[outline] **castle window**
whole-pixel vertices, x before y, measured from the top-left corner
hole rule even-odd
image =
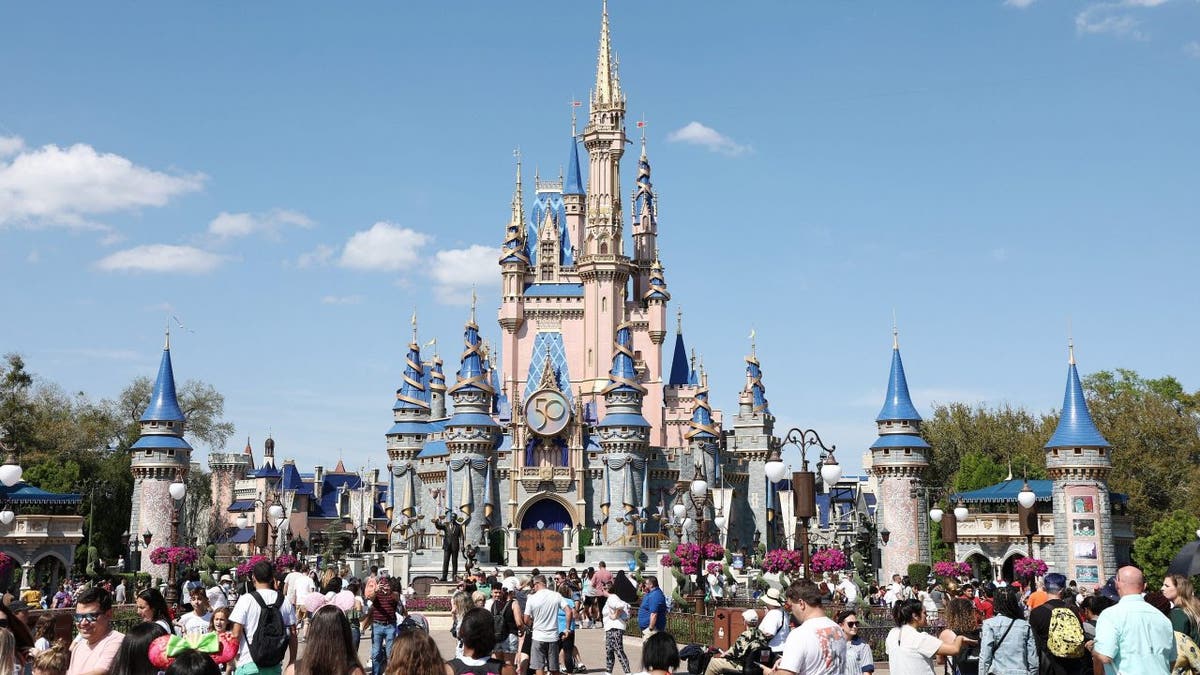
[[[911,449],[907,448],[904,449],[904,453],[907,457],[908,456],[912,454]]]
[[[603,311],[607,311],[607,298],[602,298],[601,301],[601,310]]]
[[[175,454],[175,453],[174,449],[170,449],[169,451],[168,449],[168,455],[169,457],[173,457]]]
[[[608,247],[607,243],[602,243],[600,246],[600,254],[603,255],[607,255],[608,253]]]
[[[150,424],[151,427],[156,427],[158,426],[158,422],[156,421],[152,421]]]
[[[1098,450],[1099,454],[1099,456],[1105,456],[1106,452],[1105,449],[1102,448]]]
[[[1077,455],[1082,455],[1082,448],[1074,448],[1074,454]]]
[[[587,364],[589,367],[592,366],[593,362],[593,350],[589,349],[587,353]]]
[[[1057,457],[1059,456],[1059,452],[1058,449],[1053,449],[1052,452],[1052,456]]]

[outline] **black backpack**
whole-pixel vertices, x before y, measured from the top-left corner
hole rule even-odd
[[[289,634],[280,609],[283,602],[283,594],[277,593],[276,601],[269,605],[265,604],[257,590],[251,594],[259,606],[260,613],[254,633],[253,640],[249,642],[249,649],[253,662],[260,668],[274,666],[280,664],[286,655],[289,644]]]
[[[507,640],[510,634],[509,626],[511,622],[510,618],[511,614],[511,599],[504,605],[499,613],[493,613],[493,619],[495,639],[497,644],[503,643]]]

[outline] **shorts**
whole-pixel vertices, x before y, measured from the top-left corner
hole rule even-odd
[[[520,653],[526,656],[530,656],[532,647],[532,639],[530,631],[526,631],[522,640],[521,645]]]
[[[558,641],[544,642],[533,640],[532,645],[531,661],[529,667],[534,670],[543,670],[553,672],[560,672],[559,659],[560,646]]]
[[[584,602],[583,600],[584,607],[591,607],[595,606],[598,596],[584,596]]]
[[[508,655],[512,655],[518,653],[518,638],[516,634],[511,634],[504,640],[497,643],[493,651],[496,653],[500,653]]]

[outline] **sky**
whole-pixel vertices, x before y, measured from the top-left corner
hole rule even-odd
[[[611,1],[609,12],[630,121],[643,118],[660,208],[659,243],[674,310],[682,307],[685,339],[703,355],[715,408],[734,411],[753,329],[776,425],[816,428],[851,474],[859,470],[886,387],[894,316],[914,401],[924,415],[937,403],[1008,404],[1047,413],[1061,406],[1070,334],[1082,373],[1121,367],[1200,388],[1194,265],[1200,253],[1200,3],[1195,0],[736,3],[693,0]],[[20,352],[34,374],[94,398],[115,397],[132,378],[156,373],[167,317],[177,317],[171,343],[176,377],[208,381],[225,396],[225,416],[238,428],[227,449],[275,437],[278,456],[307,467],[343,457],[348,466],[381,465],[415,307],[422,343],[436,336],[449,367],[456,361],[472,283],[478,285],[484,337],[498,338],[499,272],[495,264],[513,189],[514,149],[520,146],[527,176],[556,177],[569,149],[570,100],[586,98],[595,74],[600,2],[353,3],[17,3],[0,10],[0,352]],[[624,160],[622,191],[632,190],[636,155]]]

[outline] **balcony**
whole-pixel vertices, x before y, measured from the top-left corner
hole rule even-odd
[[[1017,514],[1000,513],[972,515],[965,521],[957,524],[957,534],[960,541],[969,540],[974,542],[983,541],[997,541],[1010,539],[1021,540],[1020,526]],[[1054,537],[1054,514],[1038,514],[1039,538]]]
[[[47,515],[23,514],[17,516],[13,523],[6,527],[0,524],[0,539],[6,545],[35,545],[58,543],[78,544],[83,538],[83,517],[76,515]]]

